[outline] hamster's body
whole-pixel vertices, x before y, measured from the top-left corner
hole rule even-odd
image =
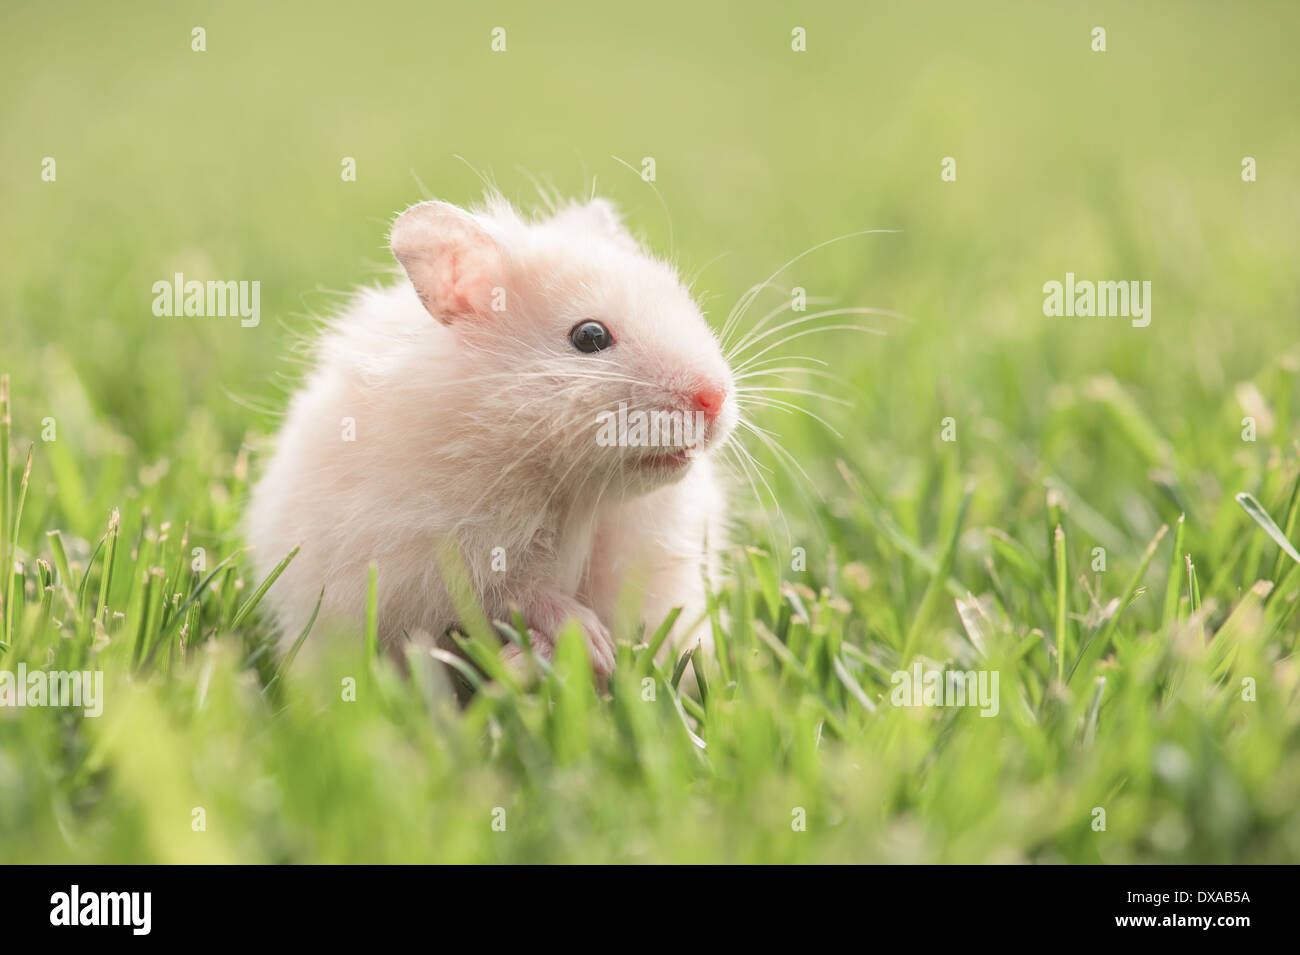
[[[725,498],[711,454],[735,424],[734,384],[711,332],[670,266],[646,256],[603,202],[568,207],[542,223],[527,222],[500,200],[474,215],[437,202],[408,209],[393,227],[393,247],[410,280],[360,293],[320,340],[313,369],[291,403],[272,456],[253,494],[245,528],[262,576],[296,545],[302,549],[266,596],[284,635],[292,638],[306,624],[323,586],[322,615],[361,621],[369,562],[379,566],[378,613],[381,641],[394,648],[417,630],[437,636],[457,621],[442,579],[439,555],[449,543],[459,548],[477,597],[490,619],[507,619],[512,603],[523,611],[534,647],[546,656],[562,623],[574,618],[586,632],[593,666],[601,674],[613,668],[611,629],[616,603],[630,598],[652,632],[672,607],[684,607],[675,638],[680,642],[704,611],[705,542],[714,550],[722,540]],[[607,446],[597,441],[598,414],[625,409],[690,413],[707,422],[704,434],[690,447]]]

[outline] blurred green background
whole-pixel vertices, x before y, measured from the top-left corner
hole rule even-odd
[[[793,534],[812,551],[806,586],[839,591],[842,565],[856,561],[872,579],[834,630],[869,649],[907,630],[927,581],[862,513],[835,469],[845,459],[907,538],[935,547],[966,477],[976,480],[969,527],[997,527],[1046,560],[1045,483],[1066,500],[1074,571],[1100,541],[1125,579],[1157,527],[1187,511],[1187,547],[1204,565],[1205,590],[1225,612],[1276,553],[1231,500],[1237,490],[1255,491],[1281,523],[1294,470],[1300,242],[1300,76],[1294,54],[1300,11],[1295,3],[910,3],[696,4],[380,3],[6,4],[0,13],[0,370],[12,376],[15,459],[35,440],[38,454],[19,549],[41,555],[47,530],[61,528],[82,565],[113,507],[124,508],[126,534],[170,520],[228,553],[246,484],[241,449],[256,449],[294,377],[293,345],[352,288],[390,274],[384,234],[393,213],[428,193],[461,204],[482,196],[481,172],[526,206],[535,202],[534,175],[565,193],[609,195],[657,252],[675,251],[717,325],[743,291],[807,247],[855,229],[902,229],[836,244],[804,259],[782,279],[841,305],[872,305],[908,315],[874,321],[886,336],[812,335],[786,349],[823,358],[858,391],[853,410],[806,398],[844,437],[779,412],[762,417],[830,498],[819,516],[800,504],[800,481],[764,454]],[[1293,623],[1253,651],[1286,672],[1269,726],[1252,724],[1248,763],[1225,768],[1189,742],[1215,736],[1195,713],[1175,725],[1200,784],[1157,792],[1160,701],[1134,698],[1113,739],[1143,730],[1141,752],[1078,753],[1062,740],[1019,748],[980,720],[960,724],[1013,781],[962,763],[947,780],[986,791],[983,813],[928,797],[921,766],[936,729],[919,730],[880,767],[859,767],[900,738],[890,728],[812,771],[782,729],[734,738],[766,771],[703,783],[684,755],[672,778],[697,799],[725,792],[733,809],[796,785],[809,785],[846,830],[789,850],[682,810],[673,836],[652,806],[676,804],[646,776],[616,776],[591,743],[587,781],[505,766],[473,752],[474,727],[446,729],[466,749],[414,772],[427,788],[399,794],[364,780],[368,739],[388,755],[424,735],[384,712],[352,735],[282,725],[273,745],[235,756],[250,704],[232,702],[223,730],[176,724],[168,685],[117,710],[127,727],[159,726],[159,753],[206,752],[198,778],[235,773],[284,787],[298,742],[318,756],[336,746],[338,767],[287,829],[271,821],[294,796],[246,797],[242,809],[265,830],[188,850],[155,833],[148,786],[166,764],[113,763],[113,753],[0,714],[0,823],[14,835],[0,851],[7,858],[419,858],[422,805],[469,813],[455,793],[511,791],[521,777],[596,795],[618,791],[642,835],[610,848],[595,815],[513,846],[441,843],[440,858],[778,858],[1227,860],[1300,857]],[[261,281],[262,324],[153,316],[151,284],[179,270],[188,278]],[[1070,271],[1080,278],[1151,281],[1154,319],[1141,330],[1118,318],[1044,318],[1042,285]],[[1101,788],[1142,778],[1142,807],[1109,855],[1048,811],[1079,779]],[[976,594],[987,588],[987,543],[965,536],[954,571]],[[613,159],[653,158],[672,225],[650,187]],[[1152,575],[1156,610],[1134,622],[1133,641],[1158,631],[1167,554]],[[925,638],[936,657],[958,623],[949,600]],[[347,821],[353,810],[392,817],[369,844]],[[737,498],[740,526],[759,528],[772,501]],[[1013,628],[1020,637],[1051,625],[1026,608]],[[192,775],[178,768],[174,799],[185,814]],[[960,428],[955,447],[937,439],[945,416]],[[232,657],[223,692],[238,696],[240,666]],[[58,441],[37,440],[45,416],[58,421]],[[1240,440],[1246,414],[1258,419],[1258,442]],[[1242,182],[1242,157],[1257,159],[1258,182]],[[490,51],[492,28],[506,28],[506,53]],[[1075,587],[1070,612],[1085,615],[1090,597]],[[807,52],[791,51],[792,28],[806,28]],[[956,158],[957,181],[940,180],[942,158]],[[356,158],[357,182],[340,179],[343,157]],[[1107,52],[1090,49],[1095,26],[1107,29]],[[205,28],[207,52],[191,51],[192,28]],[[57,181],[41,181],[43,157],[56,159]],[[805,726],[797,697],[780,718]]]
[[[864,227],[906,230],[826,251],[789,276],[819,294],[901,310],[918,319],[879,343],[849,337],[854,372],[870,385],[863,432],[912,447],[932,428],[910,410],[942,399],[952,409],[986,406],[1012,431],[1035,431],[1054,385],[1105,370],[1144,390],[1151,413],[1174,428],[1186,417],[1182,389],[1218,393],[1294,340],[1299,77],[1288,48],[1300,15],[1293,4],[1100,4],[1085,12],[1039,4],[965,4],[653,5],[631,14],[600,5],[308,4],[134,5],[126,9],[6,3],[3,36],[3,342],[17,393],[48,401],[50,362],[68,361],[92,397],[145,455],[166,454],[191,414],[210,415],[228,442],[240,440],[250,419],[226,394],[258,398],[284,355],[279,326],[334,307],[331,294],[374,279],[391,263],[383,242],[390,215],[422,195],[416,176],[438,197],[468,203],[482,188],[458,154],[524,202],[535,197],[525,171],[580,194],[594,178],[662,252],[668,251],[664,216],[645,184],[609,158],[655,157],[685,270],[706,267],[699,283],[715,313],[789,257],[820,240]],[[177,270],[262,281],[264,326],[247,331],[219,322],[155,320],[150,285]],[[1081,277],[1150,279],[1155,285],[1155,321],[1141,332],[1116,322],[1043,319],[1041,285],[1071,269]],[[1090,28],[1107,26],[1108,52],[1090,52]],[[1240,181],[1242,156],[1258,158],[1259,182]],[[490,29],[507,27],[508,52],[490,52]],[[939,181],[943,156],[958,159],[957,183]],[[790,51],[793,25],[808,30],[808,52]],[[207,29],[207,53],[190,52],[190,29]],[[42,157],[57,159],[58,183],[40,181]],[[340,181],[342,157],[357,158],[358,182]]]

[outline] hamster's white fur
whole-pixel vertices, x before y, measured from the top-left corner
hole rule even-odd
[[[438,636],[457,621],[441,577],[439,553],[449,542],[459,546],[475,592],[490,619],[507,619],[512,602],[523,611],[535,649],[547,656],[564,621],[574,618],[586,633],[594,670],[609,673],[615,658],[610,632],[616,603],[630,596],[652,633],[672,607],[684,607],[673,638],[678,644],[692,631],[707,641],[703,571],[722,539],[725,495],[711,456],[737,423],[735,384],[712,331],[673,267],[646,254],[605,200],[567,206],[549,218],[531,222],[498,197],[471,213],[436,201],[413,206],[395,220],[390,243],[407,276],[395,287],[360,292],[318,343],[314,367],[293,399],[246,516],[246,533],[260,578],[297,544],[302,550],[265,597],[283,634],[291,638],[304,627],[324,586],[322,616],[362,620],[369,562],[377,563],[380,641],[393,648],[419,630]],[[633,411],[707,412],[705,438],[690,449],[607,446],[597,440],[598,412],[616,412],[621,402]],[[585,354],[571,343],[570,331],[588,319],[605,324],[613,345]]]

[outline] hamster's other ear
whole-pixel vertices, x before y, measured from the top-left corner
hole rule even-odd
[[[576,203],[561,209],[553,218],[569,226],[591,230],[609,239],[631,248],[639,248],[639,244],[627,229],[617,208],[613,202],[604,198],[596,198],[582,204]]]
[[[594,225],[612,237],[631,237],[625,227],[620,213],[612,201],[604,198],[596,198],[591,200],[582,207],[583,212]]]
[[[444,202],[424,202],[408,208],[394,221],[390,238],[391,251],[404,269],[422,302],[431,315],[446,324],[471,316],[489,314],[493,288],[503,282],[504,262],[499,246],[469,213]]]

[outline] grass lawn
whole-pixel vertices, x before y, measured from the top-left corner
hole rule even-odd
[[[611,5],[258,4],[241,0],[212,7],[6,4],[0,14],[0,373],[7,375],[0,428],[0,560],[7,563],[0,670],[101,670],[103,710],[0,707],[0,862],[1300,862],[1300,444],[1300,142],[1296,4],[1101,3],[1086,11],[1038,3],[827,3],[726,7],[668,1],[635,11]],[[650,633],[625,632],[608,694],[596,694],[578,641],[562,642],[549,675],[527,688],[496,672],[491,634],[472,627],[460,678],[482,685],[461,709],[442,666],[415,656],[403,675],[362,634],[312,634],[291,661],[272,643],[237,523],[287,393],[301,374],[297,345],[351,288],[391,276],[385,233],[392,213],[429,194],[462,204],[482,196],[481,174],[527,206],[536,176],[564,193],[608,195],[656,252],[677,257],[717,327],[745,291],[806,249],[858,229],[901,230],[844,239],[797,260],[745,315],[749,327],[798,286],[822,309],[871,305],[878,336],[829,331],[792,340],[770,354],[831,374],[783,373],[792,407],[755,409],[784,452],[750,441],[763,480],[735,482],[733,544],[712,620],[720,654],[653,664]],[[260,281],[261,321],[153,315],[154,282],[186,278]],[[1150,282],[1148,319],[1045,315],[1044,283],[1076,280]],[[997,674],[998,708],[895,706],[895,674],[921,667]],[[636,174],[653,158],[659,196]],[[675,692],[688,667],[701,692]]]

